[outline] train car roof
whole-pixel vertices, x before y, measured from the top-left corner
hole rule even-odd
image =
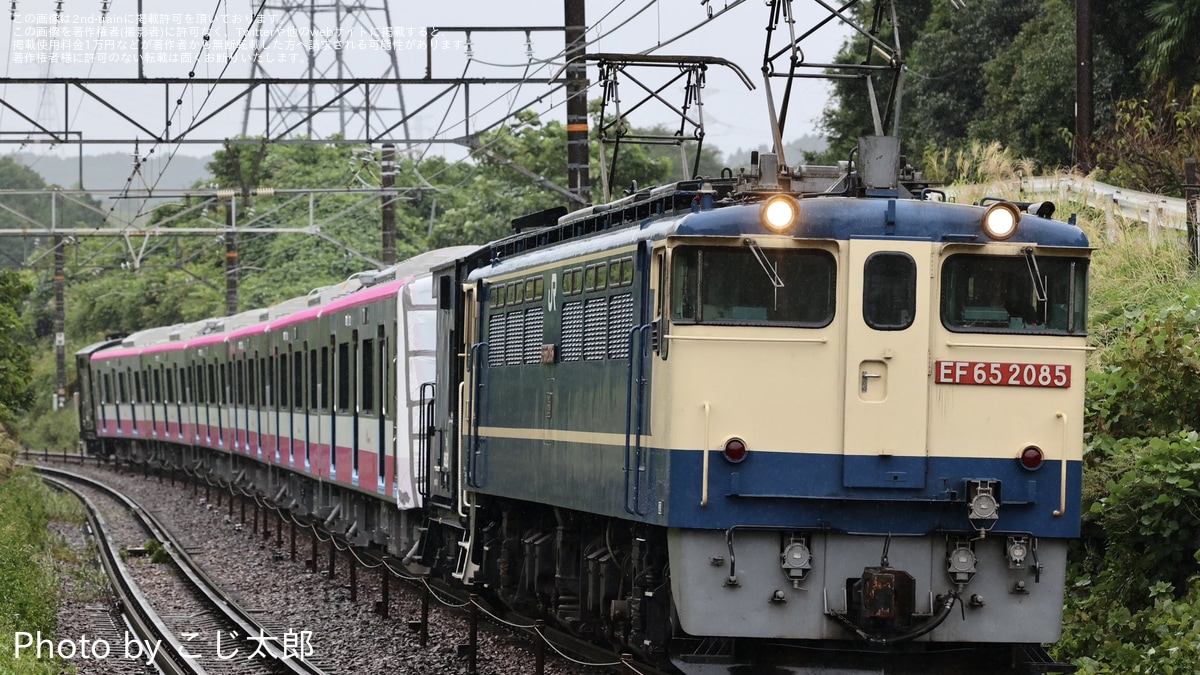
[[[119,340],[97,343],[77,352],[99,358],[115,358],[170,351],[221,343],[237,337],[264,333],[316,318],[328,310],[360,305],[393,294],[416,275],[429,270],[447,261],[459,258],[479,249],[475,246],[457,246],[437,249],[416,255],[384,270],[358,273],[344,281],[315,289],[304,296],[287,299],[270,307],[247,310],[228,317],[215,317],[173,326],[148,328]]]
[[[468,278],[475,280],[519,270],[673,235],[700,236],[770,236],[779,234],[766,228],[760,217],[763,201],[760,195],[735,202],[727,193],[709,209],[691,205],[700,192],[689,182],[686,189],[654,190],[637,201],[627,198],[607,209],[582,210],[562,218],[557,225],[514,235],[490,244],[491,260],[474,270]],[[797,225],[787,234],[804,239],[846,240],[858,238],[889,238],[983,244],[993,242],[982,232],[982,218],[987,209],[981,206],[903,198],[822,196],[797,199],[800,209]],[[1045,246],[1086,248],[1089,244],[1085,232],[1072,224],[1022,213],[1015,234],[1005,241]]]

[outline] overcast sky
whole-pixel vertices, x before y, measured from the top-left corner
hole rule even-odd
[[[683,35],[652,53],[719,56],[740,65],[756,88],[750,92],[729,69],[711,67],[703,94],[707,141],[728,152],[769,142],[768,117],[761,73],[768,10],[762,0],[709,0],[710,7],[699,0],[588,0],[589,52],[641,52]],[[380,8],[343,19],[344,37],[356,41],[357,49],[343,51],[348,76],[383,77],[391,63],[389,53],[379,48],[379,39],[390,36],[406,43],[394,54],[402,77],[421,77],[431,59],[434,76],[549,77],[561,66],[562,32],[512,33],[471,33],[469,49],[464,32],[442,31],[431,51],[423,27],[555,26],[563,24],[563,0],[506,1],[450,0],[435,2],[388,0],[388,14]],[[136,0],[111,0],[108,20],[100,23],[101,0],[65,0],[57,34],[53,20],[56,0],[17,0],[15,18],[3,15],[7,30],[0,28],[0,53],[6,54],[3,77],[136,77]],[[193,67],[199,77],[218,77],[228,55],[235,57],[225,76],[249,77],[252,43],[241,40],[259,2],[247,0],[184,3],[174,0],[142,0],[146,28],[144,68],[146,77],[185,77]],[[9,84],[0,89],[0,97],[48,127],[62,129],[65,122],[88,138],[145,136],[98,102],[88,100],[76,90]],[[98,93],[149,130],[158,131],[171,108],[176,132],[188,121],[204,119],[232,96],[224,90],[166,91],[160,84]],[[566,120],[560,92],[534,103],[546,87],[528,84],[519,87],[497,85],[471,88],[469,125],[474,132],[526,104],[549,119]],[[289,24],[278,10],[261,22],[269,62],[261,63],[267,77],[303,76],[308,55],[300,32],[309,28],[306,15]],[[444,97],[412,120],[408,132],[414,137],[454,137],[464,133],[465,102],[460,92]],[[816,132],[815,123],[827,101],[828,89],[822,80],[801,80],[793,96],[787,138]],[[807,62],[830,62],[849,30],[834,21],[804,43]],[[209,136],[241,133],[246,105],[238,100],[210,121]],[[445,88],[422,85],[403,89],[403,105],[410,112]],[[647,105],[634,123],[678,123],[663,105]],[[799,27],[825,15],[812,0],[795,0]],[[30,125],[9,109],[0,114],[0,132],[27,131]],[[334,51],[326,46],[317,55],[318,69],[334,74]],[[375,93],[378,109],[399,108],[399,93]],[[623,81],[620,92],[625,107],[640,98],[636,86]],[[672,74],[657,69],[640,77],[652,87]],[[334,132],[336,118],[327,114],[318,124],[317,135]],[[338,23],[332,11],[317,13],[318,25],[330,29]],[[213,147],[183,145],[178,152],[206,155]],[[132,151],[131,147],[87,146],[87,152]],[[681,87],[663,92],[675,106],[683,102]],[[430,152],[461,153],[460,149],[436,145]],[[307,7],[307,0],[272,2]],[[595,85],[597,70],[590,66],[589,78]],[[19,146],[0,145],[6,155]],[[784,82],[775,79],[777,100]],[[376,125],[389,113],[376,111]],[[588,98],[600,97],[595,86]],[[205,32],[211,40],[201,49]]]

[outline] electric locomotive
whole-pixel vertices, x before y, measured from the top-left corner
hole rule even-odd
[[[640,191],[617,202],[569,213],[551,212],[513,223],[518,232],[434,273],[439,291],[437,398],[429,444],[429,525],[416,558],[517,607],[540,609],[581,634],[653,657],[670,657],[682,670],[761,661],[770,645],[788,652],[776,665],[847,668],[876,658],[889,672],[1050,662],[1038,645],[1059,638],[1068,540],[1079,534],[1088,245],[1080,228],[1045,217],[1053,207],[998,201],[982,206],[937,202],[903,175],[895,138],[866,137],[852,171],[780,167],[774,155],[760,155],[749,173]]]
[[[939,202],[902,168],[894,138],[866,137],[856,166],[782,168],[774,155],[759,155],[749,172],[641,190],[613,203],[567,213],[564,208],[517,220],[514,235],[490,245],[438,251],[265,310],[140,333],[83,350],[77,357],[92,414],[81,414],[82,439],[92,451],[195,472],[209,480],[255,490],[296,514],[320,520],[354,545],[374,547],[519,612],[544,615],[566,631],[691,672],[767,665],[797,673],[870,667],[872,673],[986,671],[1049,662],[1038,646],[1059,637],[1067,545],[1079,528],[1088,243],[1079,227],[1050,219],[1048,204],[1026,209],[1004,200],[981,206]]]

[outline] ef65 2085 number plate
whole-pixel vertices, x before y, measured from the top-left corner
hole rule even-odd
[[[1062,364],[1006,363],[994,362],[941,361],[937,361],[935,367],[935,382],[941,384],[986,385],[1055,388],[1069,388],[1071,384],[1071,366]]]

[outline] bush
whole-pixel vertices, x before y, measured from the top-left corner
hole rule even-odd
[[[1191,428],[1200,417],[1200,306],[1194,297],[1183,297],[1180,303],[1157,310],[1134,310],[1126,314],[1127,328],[1110,346],[1103,363],[1089,372],[1087,382],[1087,427],[1097,433],[1120,437],[1160,436]]]
[[[79,429],[77,413],[71,407],[28,416],[23,422],[21,436],[24,445],[38,451],[45,451],[58,453],[77,451],[79,440]]]
[[[1084,539],[1074,546],[1064,616],[1064,635],[1057,648],[1059,658],[1074,658],[1082,673],[1200,673],[1200,576],[1196,575],[1200,554],[1200,436],[1195,432],[1180,432],[1165,438],[1128,439],[1096,438],[1090,443],[1083,502],[1090,505],[1084,516]]]
[[[0,576],[4,590],[0,595],[0,634],[10,635],[17,631],[34,632],[41,631],[43,635],[54,635],[58,600],[58,585],[45,558],[49,536],[47,528],[49,520],[47,506],[51,492],[27,469],[20,469],[0,482]],[[59,670],[52,664],[38,662],[24,655],[18,660],[11,649],[0,649],[0,673],[50,673]]]

